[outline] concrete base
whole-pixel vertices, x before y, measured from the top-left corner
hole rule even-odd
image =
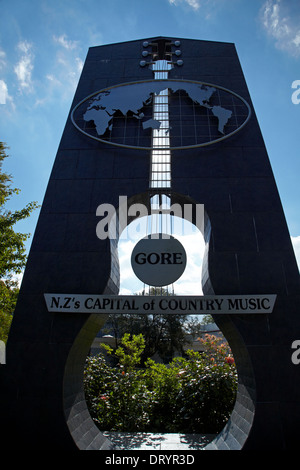
[[[119,450],[203,450],[207,444],[209,444],[215,437],[215,435],[184,434],[172,433],[146,433],[142,432],[138,433],[114,432],[103,432],[104,436],[110,440]]]

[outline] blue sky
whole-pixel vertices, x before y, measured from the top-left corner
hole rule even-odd
[[[0,0],[0,140],[7,143],[11,157],[6,161],[4,169],[13,175],[14,184],[21,189],[20,195],[13,198],[9,206],[15,210],[34,200],[42,203],[49,176],[87,51],[90,46],[140,39],[155,36],[167,36],[230,42],[235,43],[265,141],[283,205],[289,228],[300,265],[300,224],[299,211],[300,189],[299,178],[300,168],[299,145],[300,104],[292,103],[292,83],[300,78],[300,0],[104,0]],[[19,230],[33,233],[38,215],[37,210],[34,216],[18,225]]]

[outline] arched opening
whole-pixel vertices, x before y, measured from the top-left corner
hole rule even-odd
[[[98,330],[103,326],[105,319],[93,315],[86,321],[86,328],[82,329],[77,339],[73,345],[65,371],[65,396],[65,409],[67,417],[67,424],[78,447],[82,449],[105,449],[114,448],[114,444],[99,431],[93,422],[86,405],[82,381],[83,372],[85,359],[89,351],[90,346]],[[206,447],[207,449],[242,448],[250,431],[254,413],[255,387],[251,364],[243,341],[229,315],[217,315],[214,319],[228,341],[234,355],[238,371],[239,382],[236,403],[228,423],[213,441]],[[205,250],[202,268],[203,273],[202,282],[204,295],[213,293],[212,284],[209,273],[209,244],[211,232],[210,222],[207,214],[203,214],[204,221],[203,230],[205,241]],[[181,204],[189,202],[186,198],[175,195],[175,200]],[[82,432],[83,428],[85,431],[83,439]],[[145,202],[148,198],[140,198]],[[87,439],[87,435],[92,437]]]

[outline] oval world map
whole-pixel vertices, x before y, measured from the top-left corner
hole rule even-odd
[[[72,122],[79,131],[88,136],[101,142],[123,147],[151,149],[160,147],[156,147],[152,138],[153,129],[159,135],[168,137],[168,145],[170,149],[177,149],[206,146],[229,137],[237,132],[246,124],[250,117],[250,108],[247,102],[237,94],[219,86],[198,82],[178,80],[151,80],[147,81],[123,84],[98,91],[81,101],[74,109],[71,114]]]

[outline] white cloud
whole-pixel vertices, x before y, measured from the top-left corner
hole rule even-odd
[[[8,97],[8,91],[6,83],[2,80],[0,80],[0,104],[6,104],[6,101]]]
[[[78,55],[78,41],[69,40],[65,34],[58,36],[53,36],[53,40],[61,47],[57,50],[55,67],[46,75],[48,82],[52,89],[59,89],[63,94],[62,99],[69,99],[71,94],[73,94],[78,82],[79,76],[83,67],[83,60]]]
[[[0,80],[0,105],[10,105],[9,108],[7,107],[4,109],[11,111],[15,111],[15,107],[12,96],[10,96],[8,92],[8,88],[6,83],[4,80]],[[3,109],[2,107],[1,112]]]
[[[2,68],[6,66],[6,55],[4,51],[0,49],[0,68]]]
[[[23,41],[18,44],[18,49],[22,54],[21,58],[14,68],[14,72],[16,73],[19,83],[21,90],[32,91],[32,78],[33,64],[34,56],[32,52],[32,45],[26,41]]]
[[[76,57],[75,59],[68,59],[64,57],[59,57],[58,61],[62,67],[62,71],[61,69],[62,74],[59,76],[62,78],[64,85],[68,84],[68,86],[72,89],[72,93],[73,93],[77,85],[79,77],[80,74],[83,66],[81,59]]]
[[[47,80],[51,83],[55,85],[61,85],[61,83],[57,78],[55,75],[51,74],[47,74],[46,77]]]
[[[30,54],[30,53],[32,46],[28,41],[22,41],[18,43],[18,49],[26,55]]]
[[[287,52],[292,55],[296,56],[300,56],[300,29],[299,25],[300,15],[299,8],[293,9],[293,3],[288,0],[266,0],[263,5],[260,12],[260,16],[262,24],[269,36],[275,39],[276,47]]]
[[[199,231],[195,230],[193,233],[175,236],[181,242],[185,249],[187,258],[187,263],[185,271],[179,280],[175,284],[175,293],[179,295],[202,295],[202,289],[201,281],[202,271],[202,267],[205,245],[203,237]]]
[[[68,50],[73,50],[77,48],[78,46],[78,41],[76,41],[68,40],[66,35],[64,34],[58,37],[54,36],[53,37],[54,41],[56,42],[64,48]]]
[[[32,65],[29,57],[23,57],[20,61],[15,67],[15,72],[22,88],[26,88],[30,86],[31,82],[31,74],[33,67]]]
[[[295,47],[299,47],[300,45],[300,30],[296,35],[294,39],[293,38],[293,43],[297,46]]]
[[[293,235],[291,238],[295,254],[299,269],[300,269],[300,236],[293,237]]]
[[[180,3],[185,3],[191,7],[195,10],[198,10],[200,6],[200,0],[169,0],[169,3],[172,5],[176,5]]]
[[[120,276],[120,293],[123,295],[136,293],[143,289],[143,283],[137,279],[132,269],[130,260],[132,251],[135,245],[136,241],[130,240],[121,240],[118,247],[119,249],[119,254]]]
[[[81,72],[83,68],[84,63],[82,59],[78,57],[75,58],[76,68],[78,73],[82,73]]]

